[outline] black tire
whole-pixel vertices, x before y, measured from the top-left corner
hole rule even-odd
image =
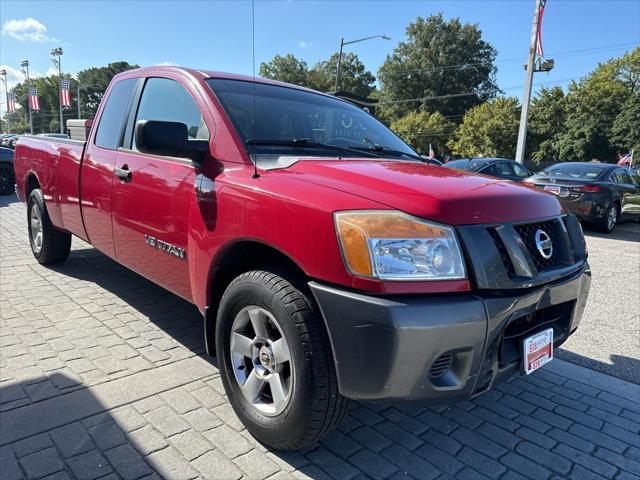
[[[605,215],[603,217],[597,225],[598,229],[602,232],[607,234],[612,233],[614,229],[620,218],[620,208],[618,202],[613,202],[606,211]],[[612,224],[610,221],[610,216],[614,210],[615,208],[615,220]]]
[[[282,276],[268,271],[250,271],[239,276],[231,282],[222,297],[218,311],[216,327],[216,349],[222,381],[232,407],[249,432],[258,440],[268,446],[280,450],[295,450],[314,444],[331,432],[347,413],[350,400],[340,395],[329,343],[320,315],[310,297]],[[274,315],[289,346],[293,381],[288,402],[281,413],[270,416],[265,415],[245,398],[236,379],[231,357],[231,333],[234,320],[241,311],[255,305]]]
[[[27,207],[27,226],[31,249],[34,256],[40,264],[55,264],[66,260],[70,252],[71,244],[71,234],[56,229],[51,222],[44,201],[43,195],[41,189],[34,189],[29,195]],[[36,208],[41,224],[41,237],[39,243],[34,236],[35,235],[32,228],[32,210]]]
[[[4,162],[0,162],[0,195],[9,195],[15,193],[15,177],[12,163]]]

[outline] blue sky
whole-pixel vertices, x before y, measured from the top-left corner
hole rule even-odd
[[[145,65],[170,63],[201,68],[251,74],[253,63],[251,16],[251,4],[248,0],[226,1],[20,1],[2,0],[0,7],[1,38],[0,63],[10,71],[9,84],[19,80],[19,62],[25,58],[30,60],[34,73],[43,74],[52,67],[48,52],[57,45],[64,49],[63,69],[70,72],[119,60]],[[338,50],[341,35],[347,40],[378,34],[391,36],[391,41],[377,39],[349,46],[374,74],[385,58],[405,36],[405,27],[417,17],[442,12],[447,18],[460,17],[463,22],[477,23],[486,39],[497,48],[498,83],[508,95],[521,96],[524,77],[523,65],[527,52],[535,0],[471,1],[456,0],[442,1],[307,1],[301,0],[267,1],[255,0],[256,72],[260,63],[280,54],[292,53],[312,64]],[[544,44],[546,56],[556,59],[556,69],[548,74],[537,74],[535,81],[538,85],[567,85],[570,79],[576,79],[588,73],[598,63],[640,44],[640,0],[548,0],[544,18]]]

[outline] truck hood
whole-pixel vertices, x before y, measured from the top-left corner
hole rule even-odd
[[[476,174],[465,173],[450,169],[407,161],[363,160],[325,160],[311,159],[298,162],[284,171],[296,175],[298,179],[349,193],[419,217],[453,225],[476,224],[519,221],[554,216],[562,213],[562,207],[554,196],[529,186]]]

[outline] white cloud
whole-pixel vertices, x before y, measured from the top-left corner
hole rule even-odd
[[[2,35],[7,35],[19,41],[48,42],[53,42],[57,41],[56,39],[48,36],[46,26],[39,21],[30,17],[22,19],[12,19],[5,22],[2,28]]]
[[[298,45],[299,47],[304,49],[305,48],[311,47],[314,45],[313,42],[306,42],[302,40],[301,39],[298,43]]]
[[[168,61],[164,61],[162,62],[156,63],[155,66],[180,66],[180,64],[174,62]]]

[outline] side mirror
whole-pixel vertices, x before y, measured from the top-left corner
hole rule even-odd
[[[208,141],[204,140],[195,140],[189,139],[187,126],[183,123],[179,122],[162,121],[154,120],[140,120],[136,123],[134,132],[135,138],[135,143],[139,151],[146,153],[164,156],[171,156],[191,159],[195,162],[200,163],[209,147]]]

